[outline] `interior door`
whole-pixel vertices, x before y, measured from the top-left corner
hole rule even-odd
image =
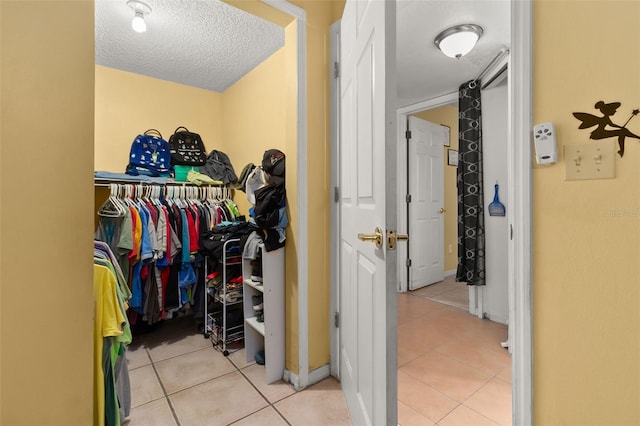
[[[408,129],[411,135],[408,139],[409,171],[409,192],[411,199],[409,206],[409,233],[412,237],[409,241],[409,254],[411,261],[409,273],[409,289],[412,290],[444,280],[444,172],[443,147],[449,136],[448,128],[443,126],[426,121],[413,116],[409,116]]]
[[[396,253],[385,248],[385,234],[387,227],[395,227],[395,193],[389,189],[396,185],[395,143],[385,144],[395,140],[395,60],[385,61],[389,57],[395,58],[395,2],[384,2],[377,0],[347,0],[341,22],[340,131],[340,259],[339,263],[340,313],[340,378],[353,425],[368,425],[397,424],[397,312],[395,283],[386,278],[396,274]],[[376,245],[375,229],[379,230],[380,245]]]

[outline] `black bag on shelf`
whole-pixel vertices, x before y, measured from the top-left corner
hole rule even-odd
[[[171,155],[171,165],[200,166],[205,165],[207,157],[205,146],[199,134],[191,132],[185,127],[182,126],[177,128],[169,140],[169,147]]]

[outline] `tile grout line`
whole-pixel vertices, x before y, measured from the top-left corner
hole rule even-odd
[[[458,404],[450,410],[435,422],[434,421],[434,425],[439,425],[439,422],[443,420],[448,416],[454,411],[464,404],[461,402],[456,401]]]
[[[476,410],[464,404],[476,394],[482,390],[488,383],[492,381],[495,376],[490,378],[477,389],[460,404],[465,406],[464,407],[489,420],[496,423],[502,425],[499,421],[479,412]]]
[[[469,310],[468,306],[466,306],[458,304],[444,300],[438,299],[425,295],[413,294],[409,294],[409,296],[417,297],[422,299],[427,300],[438,303],[448,306],[464,310]],[[436,295],[434,296],[438,296],[440,295]]]
[[[208,346],[205,346],[201,348],[197,348],[187,352],[182,353],[178,355],[174,355],[167,358],[157,360],[158,363],[174,359],[182,356],[185,355],[191,354],[205,349],[208,349]],[[150,350],[147,348],[145,348],[145,350]]]
[[[154,362],[150,354],[149,350],[145,348],[145,350],[151,362],[151,365],[161,387],[166,400],[169,406],[177,426],[181,426],[181,424],[169,397],[163,382],[157,370]]]
[[[242,370],[236,364],[231,361],[232,365],[234,365],[239,373],[246,379],[249,383],[264,399],[270,407],[274,409],[279,416],[285,421],[288,426],[292,426],[291,424],[284,416],[275,406],[257,387]],[[267,407],[264,407],[259,410],[233,422],[232,424],[243,419],[252,415],[262,410]],[[291,395],[289,395],[275,402],[279,402],[287,398]],[[295,394],[291,394],[294,395],[297,393],[293,393]]]

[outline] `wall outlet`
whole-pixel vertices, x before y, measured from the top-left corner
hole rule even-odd
[[[452,252],[452,244],[449,244],[448,247],[448,253],[451,254]]]

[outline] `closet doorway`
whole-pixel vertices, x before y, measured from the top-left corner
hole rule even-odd
[[[95,169],[122,171],[126,165],[129,149],[133,137],[151,127],[159,126],[158,122],[170,121],[162,131],[167,140],[175,127],[188,124],[186,117],[190,118],[186,106],[192,105],[194,101],[205,107],[196,112],[198,117],[206,116],[190,131],[201,132],[207,150],[220,149],[230,156],[238,174],[244,164],[261,160],[264,151],[271,148],[280,148],[291,160],[287,173],[290,197],[288,206],[292,216],[289,229],[292,233],[291,240],[297,240],[296,246],[286,252],[287,273],[292,274],[288,281],[297,283],[297,298],[287,307],[295,314],[288,319],[295,324],[292,329],[305,330],[309,329],[308,306],[308,264],[309,260],[308,229],[308,200],[307,189],[318,185],[308,181],[307,160],[307,67],[306,55],[307,27],[305,10],[285,0],[236,2],[232,0],[223,2],[234,7],[252,8],[256,15],[268,14],[264,17],[285,28],[285,36],[294,42],[285,44],[286,53],[285,72],[281,69],[270,73],[286,83],[286,87],[277,92],[287,98],[275,100],[271,106],[264,104],[273,99],[260,91],[275,91],[274,84],[255,84],[255,90],[247,89],[244,96],[250,99],[242,106],[237,102],[223,110],[215,96],[203,100],[202,91],[184,84],[182,88],[187,94],[178,102],[169,90],[163,97],[157,91],[141,88],[137,74],[123,72],[125,78],[135,80],[122,90],[119,102],[143,102],[139,109],[132,107],[123,120],[111,114],[122,114],[121,108],[114,103],[102,109],[104,116],[111,119],[108,124],[99,124],[96,118],[96,139],[102,140],[96,148]],[[298,372],[287,377],[296,388],[303,388],[309,383],[308,334],[302,332],[294,339],[298,346],[287,348],[287,358],[298,367]],[[171,12],[156,10],[148,15],[148,33],[140,35],[132,33],[130,9],[123,0],[124,10],[117,16],[127,23],[122,31],[131,37],[138,36],[149,39],[154,19],[162,17],[169,19],[173,16]],[[228,135],[217,134],[217,123],[211,123],[223,115],[230,116],[232,107],[241,110],[233,124],[238,131],[229,129]],[[101,88],[96,87],[96,98],[99,102],[100,93],[108,93],[113,98],[119,98],[113,86],[103,83]],[[97,74],[121,74],[116,70],[96,66]],[[277,127],[281,134],[275,136],[261,131],[266,127]],[[166,106],[173,106],[176,111],[185,110],[181,115],[167,113]],[[241,149],[251,141],[253,150]],[[280,111],[278,119],[271,119],[274,111]],[[247,126],[247,117],[251,117],[255,125]],[[273,140],[287,144],[283,147],[275,146]],[[123,131],[125,123],[130,126],[123,134],[114,134]],[[98,3],[117,4],[109,0],[102,0]],[[262,111],[255,111],[259,104],[264,106]],[[165,114],[156,121],[154,114]],[[321,118],[310,117],[312,123]],[[169,6],[180,7],[184,6],[176,3]],[[231,147],[238,150],[237,158]],[[295,87],[291,86],[290,81],[296,81]],[[190,8],[203,5],[194,3]],[[274,104],[285,109],[281,112]],[[211,130],[206,134],[201,128]],[[182,28],[192,25],[189,21]],[[246,135],[251,130],[255,135]],[[219,144],[224,140],[228,145]],[[96,109],[96,117],[101,113]],[[170,25],[166,22],[158,25]],[[248,208],[240,206],[246,212]]]

